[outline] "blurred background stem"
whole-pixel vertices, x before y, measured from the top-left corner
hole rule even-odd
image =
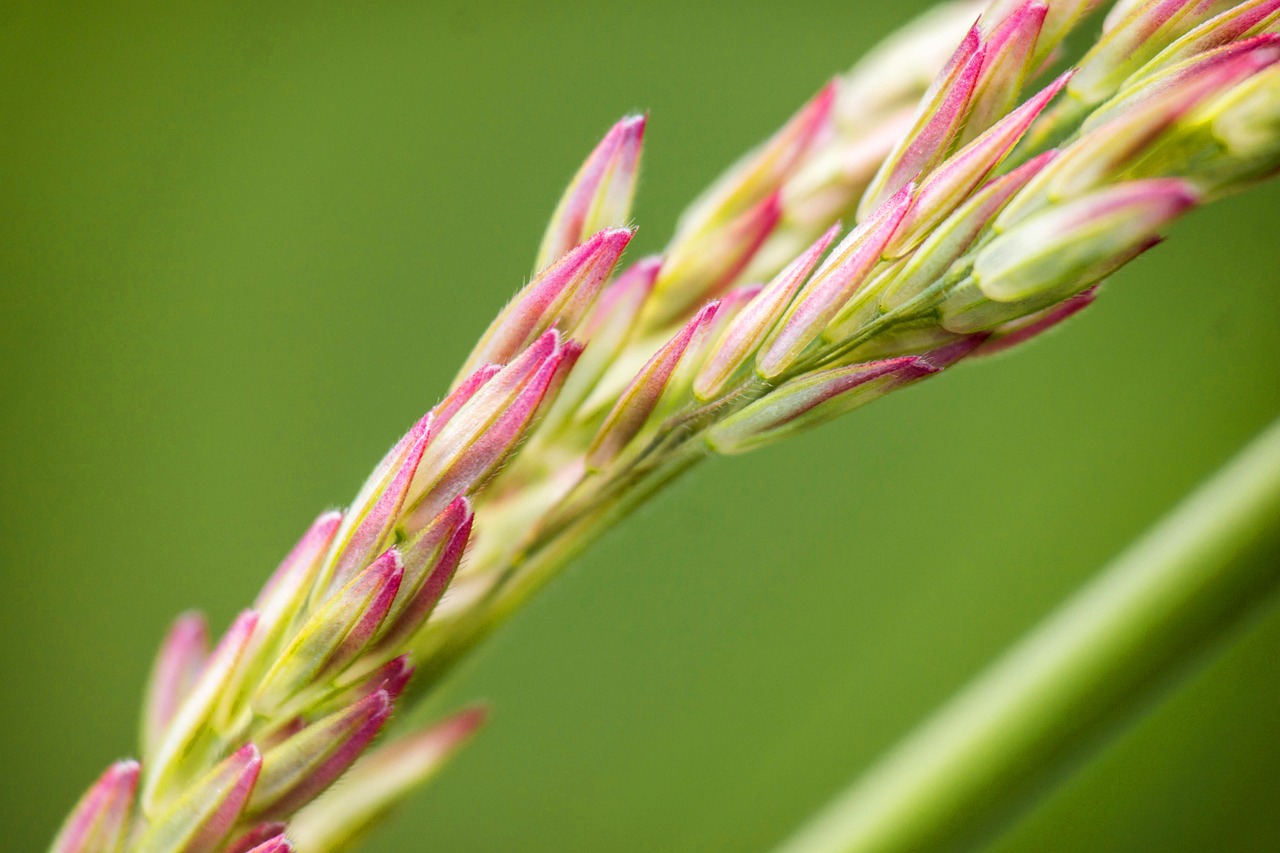
[[[1159,688],[1228,636],[1265,602],[1280,576],[1280,424],[1279,420],[1070,600],[1053,613],[783,845],[779,853],[880,853],[971,848],[1072,766],[1073,760],[1103,743],[1106,735],[1159,695]]]

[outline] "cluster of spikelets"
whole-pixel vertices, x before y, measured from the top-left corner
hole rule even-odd
[[[201,616],[182,616],[161,646],[145,704],[141,762],[113,765],[80,801],[52,846],[55,853],[282,853],[297,848],[313,853],[346,847],[445,761],[482,720],[476,709],[370,749],[411,682],[419,692],[589,541],[708,453],[736,454],[797,433],[971,357],[1017,345],[1091,303],[1099,281],[1156,243],[1158,231],[1194,205],[1248,187],[1280,168],[1280,0],[1153,0],[1117,3],[1103,21],[1103,35],[1075,66],[1023,100],[1022,86],[1058,62],[1063,40],[1099,0],[995,0],[985,8],[954,4],[920,20],[847,75],[830,83],[772,138],[733,167],[688,209],[665,253],[621,268],[646,119],[630,116],[611,129],[571,182],[543,239],[533,278],[481,337],[450,392],[386,455],[346,512],[322,515],[211,652]],[[856,222],[841,238],[840,216]]]

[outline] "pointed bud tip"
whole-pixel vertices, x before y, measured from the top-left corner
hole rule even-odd
[[[551,328],[544,332],[525,350],[540,362],[548,355],[561,345],[563,335],[557,328]]]
[[[491,712],[489,706],[482,704],[477,704],[460,711],[434,729],[447,737],[448,740],[455,742],[460,741],[470,736],[488,722]]]
[[[721,303],[720,300],[711,300],[701,307],[691,320],[690,325],[696,327],[701,326],[713,318],[719,309]]]
[[[209,636],[207,619],[202,612],[192,610],[184,612],[175,619],[163,641],[160,653],[162,657],[179,660],[188,660],[194,657],[203,657],[207,652]]]
[[[998,29],[1002,25],[1008,25],[1012,28],[1017,29],[1028,19],[1043,19],[1049,11],[1049,5],[1042,0],[1029,0],[1017,7],[1005,17],[994,22]],[[978,22],[982,23],[981,16]]]
[[[932,362],[928,357],[912,357],[911,361],[902,365],[897,372],[903,381],[912,381],[942,371],[944,366]]]
[[[1071,79],[1075,76],[1077,69],[1073,68],[1069,68],[1055,78],[1037,94],[1031,97],[1035,100],[1042,100],[1046,103],[1055,97],[1070,83]]]
[[[448,504],[442,512],[441,515],[445,517],[445,524],[456,524],[459,520],[473,516],[474,512],[472,499],[466,495],[461,495]]]
[[[622,226],[604,229],[596,234],[601,243],[607,243],[612,246],[616,246],[619,251],[627,245],[639,229],[635,226]]]
[[[642,139],[647,125],[648,112],[628,114],[619,120],[615,126],[626,138],[638,141]]]
[[[924,353],[919,359],[928,369],[919,375],[922,376],[941,371],[951,366],[980,348],[991,335],[988,331],[967,336],[955,342]]]
[[[126,779],[132,777],[136,777],[140,771],[140,763],[134,759],[122,759],[115,762],[108,768],[107,772],[113,780]]]
[[[342,511],[338,509],[332,509],[321,513],[312,524],[313,528],[319,530],[325,530],[333,528],[340,524],[343,517]]]
[[[387,667],[387,678],[383,681],[382,689],[389,693],[392,702],[396,701],[415,672],[415,668],[410,661],[410,656],[406,653],[392,660]]]
[[[223,642],[241,642],[255,630],[260,617],[259,613],[253,609],[246,609],[240,612],[228,630]]]
[[[261,766],[262,754],[256,743],[249,743],[236,751],[232,756],[234,763],[242,765],[247,769],[256,765]]]
[[[404,563],[402,554],[398,547],[391,547],[380,554],[365,570],[371,578],[381,575],[380,581],[384,581],[392,575],[403,572]]]
[[[1126,205],[1137,205],[1154,204],[1157,209],[1152,211],[1152,215],[1161,220],[1174,217],[1200,202],[1202,195],[1201,191],[1189,181],[1179,178],[1155,178],[1132,182],[1115,193],[1115,197]]]
[[[295,849],[290,841],[283,835],[278,835],[245,852],[248,853],[295,853]]]
[[[286,824],[278,821],[267,821],[254,826],[225,848],[224,853],[292,853],[293,849],[285,838]]]
[[[1022,175],[1026,174],[1033,175],[1037,173],[1054,160],[1061,154],[1061,149],[1057,148],[1051,148],[1044,151],[1022,164],[1018,166],[1008,173],[1010,175]]]
[[[367,715],[367,719],[381,721],[390,715],[394,707],[394,697],[384,686],[363,698],[357,705],[363,714]]]

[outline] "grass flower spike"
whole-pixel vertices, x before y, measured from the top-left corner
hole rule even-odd
[[[591,152],[557,204],[526,284],[481,335],[453,385],[384,457],[346,510],[321,515],[211,651],[203,616],[182,615],[160,647],[143,709],[142,763],[116,763],[86,794],[54,841],[53,853],[135,850],[147,853],[321,853],[350,845],[434,772],[483,722],[479,709],[410,731],[394,718],[581,550],[672,480],[711,455],[734,455],[798,434],[887,394],[943,373],[970,356],[1006,350],[1062,322],[1096,300],[1107,276],[1158,243],[1166,227],[1193,207],[1245,189],[1280,170],[1280,2],[1157,0],[1120,3],[1107,15],[1103,35],[1075,66],[1052,78],[1044,71],[1065,57],[1065,39],[1099,4],[1094,0],[999,0],[943,6],[820,90],[784,126],[697,196],[659,257],[625,259],[647,118],[623,117]]]

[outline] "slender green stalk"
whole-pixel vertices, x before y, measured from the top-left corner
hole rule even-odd
[[[1079,593],[1047,619],[783,845],[780,853],[858,853],[950,849],[972,845],[1031,795],[1085,747],[1098,745],[1101,734],[1152,693],[1152,688],[1179,671],[1202,650],[1227,636],[1280,580],[1280,420]]]

